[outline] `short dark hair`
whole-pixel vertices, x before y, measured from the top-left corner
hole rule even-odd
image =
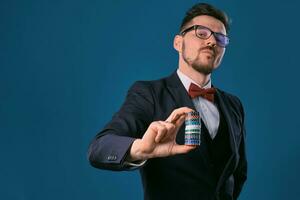
[[[201,15],[207,15],[215,18],[221,21],[224,25],[227,33],[228,33],[230,28],[229,25],[229,19],[226,13],[209,4],[205,3],[200,3],[196,4],[187,11],[185,16],[182,21],[180,28],[180,32],[185,28],[186,28],[185,26],[194,18]]]

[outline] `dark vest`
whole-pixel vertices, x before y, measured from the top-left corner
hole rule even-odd
[[[220,121],[217,134],[213,140],[212,140],[206,127],[202,120],[202,128],[201,133],[202,140],[201,142],[206,144],[209,157],[209,160],[212,167],[213,167],[216,178],[220,177],[225,166],[230,156],[231,149],[230,146],[230,142],[229,138],[228,127],[223,114],[218,105],[218,101],[217,103],[216,101],[220,116]]]

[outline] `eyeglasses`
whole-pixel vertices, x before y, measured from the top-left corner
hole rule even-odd
[[[192,30],[195,30],[195,34],[198,38],[203,39],[207,39],[212,35],[214,35],[215,39],[216,39],[217,45],[224,48],[225,47],[229,44],[229,40],[228,36],[225,35],[221,33],[214,32],[210,29],[204,26],[199,25],[195,25],[193,26],[188,28],[182,31],[182,32],[179,34],[183,36],[183,35]]]

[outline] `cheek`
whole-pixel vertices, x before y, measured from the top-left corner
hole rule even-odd
[[[225,49],[220,49],[218,52],[218,59],[222,60],[223,57],[225,53]]]
[[[221,49],[218,54],[216,61],[217,62],[221,62],[222,59],[225,53],[225,49]]]
[[[200,40],[191,40],[193,39],[189,40],[189,41],[184,43],[185,50],[190,53],[197,53],[202,46],[199,41]]]
[[[188,50],[189,54],[195,58],[200,56],[201,58],[202,55],[200,51],[200,50],[202,47],[203,46],[196,44],[198,45],[194,44],[196,45],[191,45],[189,49]]]

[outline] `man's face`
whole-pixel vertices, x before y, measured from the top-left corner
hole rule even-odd
[[[226,49],[217,45],[215,36],[213,34],[207,39],[202,39],[196,36],[194,30],[185,33],[182,37],[182,43],[180,56],[181,56],[185,63],[193,68],[197,71],[204,74],[210,74],[213,70],[217,68],[221,62]],[[214,32],[219,33],[226,35],[226,30],[224,24],[219,20],[213,17],[205,15],[201,15],[194,18],[186,27],[186,28],[190,27],[194,25],[200,25],[208,28]]]

